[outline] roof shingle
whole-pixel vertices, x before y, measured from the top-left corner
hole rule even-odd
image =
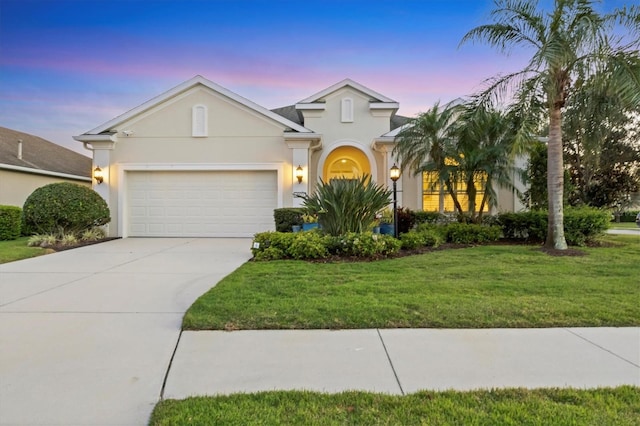
[[[85,177],[91,177],[91,168],[92,160],[88,157],[36,136],[3,127],[0,127],[0,163],[10,165],[51,172],[61,173]],[[18,158],[18,140],[22,140],[22,159]]]

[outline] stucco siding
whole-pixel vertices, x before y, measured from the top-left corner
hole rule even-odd
[[[32,192],[36,189],[51,183],[62,182],[69,182],[91,187],[91,183],[88,182],[42,175],[4,170],[0,170],[0,205],[11,205],[21,207]]]

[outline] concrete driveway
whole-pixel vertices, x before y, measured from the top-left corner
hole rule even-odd
[[[166,373],[179,336],[183,314],[195,299],[251,257],[249,239],[122,239],[17,262],[0,265],[0,425],[145,425],[153,408],[159,399]]]

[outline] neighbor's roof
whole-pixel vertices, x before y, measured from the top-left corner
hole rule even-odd
[[[37,136],[2,127],[0,127],[0,165],[7,165],[16,170],[25,169],[32,169],[33,173],[42,172],[51,172],[90,178],[92,161],[90,158]],[[22,140],[22,159],[19,158],[19,140]]]

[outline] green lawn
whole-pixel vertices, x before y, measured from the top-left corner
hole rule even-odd
[[[545,389],[533,390],[515,389],[463,392],[420,392],[404,396],[394,396],[361,392],[348,392],[337,394],[325,394],[309,392],[283,391],[211,397],[194,397],[179,401],[166,400],[159,403],[152,414],[149,424],[153,426],[186,425],[387,425],[582,425],[614,426],[638,425],[640,421],[640,387],[622,386],[617,388],[590,390],[560,389]]]
[[[300,261],[248,262],[242,266],[197,300],[184,316],[184,329],[327,329],[415,327],[438,328],[501,328],[595,326],[640,326],[640,240],[637,236],[609,235],[605,241],[617,243],[615,247],[585,248],[586,257],[555,257],[542,253],[538,247],[499,245],[449,250],[374,262],[346,263],[312,263]]]
[[[636,224],[635,222],[623,222],[617,223],[613,222],[609,225],[610,229],[636,229],[640,230],[640,229]]]
[[[49,253],[48,251],[39,247],[28,247],[27,244],[28,237],[24,237],[14,240],[0,241],[0,264],[38,256]]]

